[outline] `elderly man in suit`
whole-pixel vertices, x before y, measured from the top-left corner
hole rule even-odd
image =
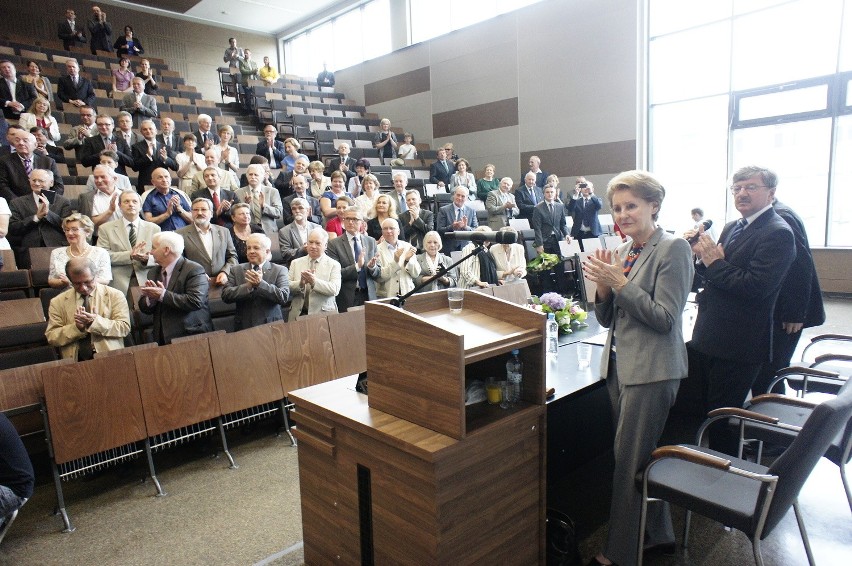
[[[11,153],[0,158],[0,196],[11,202],[14,198],[31,194],[30,172],[40,169],[47,170],[52,173],[52,190],[61,195],[64,191],[64,186],[55,162],[52,158],[35,153],[36,139],[32,133],[21,130],[15,130],[15,153]]]
[[[488,224],[491,229],[496,231],[503,227],[508,226],[510,220],[518,215],[520,211],[515,202],[515,196],[510,192],[513,184],[512,178],[505,177],[500,180],[499,189],[489,192],[484,205],[488,213]]]
[[[341,284],[341,267],[339,263],[325,254],[328,242],[328,233],[321,229],[311,231],[307,237],[307,255],[294,259],[290,267],[290,288],[292,299],[289,321],[297,320],[300,316],[324,312],[337,312],[336,295],[340,292]]]
[[[64,103],[68,103],[78,108],[86,106],[95,108],[95,95],[93,85],[87,78],[80,76],[79,71],[79,65],[76,59],[67,59],[66,66],[67,76],[60,77],[57,84],[57,97]]]
[[[70,258],[64,269],[72,287],[50,300],[46,335],[48,343],[60,349],[62,358],[78,361],[93,359],[95,353],[120,349],[124,347],[124,339],[129,333],[131,328],[128,304],[124,295],[116,289],[98,282],[96,265],[88,257]]]
[[[208,166],[201,172],[206,186],[197,190],[190,195],[191,200],[194,201],[198,198],[204,198],[208,199],[213,203],[214,211],[213,222],[221,226],[229,227],[233,224],[230,214],[230,210],[232,205],[238,201],[234,191],[225,189],[220,186],[220,173],[222,169],[215,166]],[[228,174],[229,179],[232,177]]]
[[[140,310],[144,313],[153,315],[153,337],[160,345],[169,344],[174,338],[208,332],[213,330],[208,301],[208,279],[201,265],[182,257],[184,245],[183,238],[175,232],[161,232],[154,235],[151,253],[157,265],[151,273],[151,278],[140,287],[141,295],[138,305]]]
[[[569,214],[573,216],[573,224],[571,230],[571,236],[579,240],[582,248],[582,239],[597,238],[603,233],[598,217],[598,213],[602,207],[602,199],[594,194],[594,186],[583,177],[579,177],[576,182],[574,192],[567,206]]]
[[[518,218],[525,218],[532,221],[533,213],[536,205],[540,203],[544,198],[542,189],[536,185],[536,173],[528,172],[524,177],[524,185],[515,189],[515,201],[519,211],[517,215]]]
[[[283,227],[278,231],[279,245],[284,264],[289,265],[294,259],[307,255],[307,243],[310,232],[323,229],[320,225],[309,220],[310,214],[309,203],[301,198],[294,198],[290,204],[293,221]]]
[[[2,104],[3,112],[5,118],[15,120],[19,119],[21,114],[28,111],[29,107],[36,98],[37,94],[33,85],[18,78],[14,64],[10,61],[6,60],[1,60],[0,66],[0,104]]]
[[[434,222],[434,213],[430,210],[421,208],[421,199],[419,191],[414,188],[405,192],[405,198],[407,209],[399,215],[399,222],[403,226],[406,240],[421,252],[423,249],[423,239],[427,233],[435,229]]]
[[[450,184],[451,175],[455,172],[455,164],[448,158],[446,150],[442,147],[437,150],[437,160],[430,165],[430,177],[429,182],[438,185],[438,191],[444,191]]]
[[[79,196],[77,210],[90,218],[96,227],[92,237],[96,241],[99,226],[109,221],[119,219],[121,215],[119,203],[120,190],[116,187],[117,173],[106,165],[97,165],[93,171],[93,176],[96,190],[83,193]]]
[[[300,198],[308,202],[309,206],[309,221],[318,224],[322,223],[323,217],[319,201],[309,193],[308,188],[309,183],[307,174],[302,175],[294,175],[290,182],[293,193],[282,199],[282,205],[283,209],[282,214],[284,223],[289,224],[293,219],[291,208],[292,202],[295,198]],[[296,164],[300,164],[300,160],[297,160]]]
[[[218,156],[215,149],[210,149],[204,152],[205,164],[206,168],[212,167],[216,169],[219,177],[218,186],[223,190],[235,193],[240,188],[234,174],[230,171],[218,167]],[[190,188],[191,193],[194,194],[199,191],[203,191],[205,188],[209,188],[209,184],[205,178],[206,169],[195,174],[192,180]]]
[[[529,157],[529,172],[535,173],[536,177],[535,185],[543,189],[546,183],[546,180],[549,174],[540,168],[541,161],[539,157],[535,155]]]
[[[144,80],[139,77],[134,77],[131,82],[132,91],[124,96],[122,100],[121,110],[129,113],[133,116],[135,125],[139,127],[142,121],[148,118],[153,118],[158,116],[158,109],[156,100],[153,96],[149,95],[144,92]]]
[[[690,344],[690,367],[704,388],[705,412],[720,407],[741,407],[763,364],[772,361],[773,312],[781,286],[790,267],[796,257],[795,236],[788,225],[772,208],[777,182],[775,173],[762,167],[748,166],[735,172],[730,190],[733,195],[735,207],[743,218],[726,224],[716,244],[707,234],[701,234],[692,249],[702,262],[695,267],[704,278],[704,290],[697,295],[698,311]],[[711,447],[724,452],[736,449],[738,439],[727,430],[711,431]],[[684,234],[688,239],[698,231],[692,230]]]
[[[275,125],[269,124],[264,127],[264,140],[257,143],[255,154],[265,157],[269,160],[270,168],[275,169],[280,168],[286,154],[283,142],[276,139],[277,131]]]
[[[253,164],[248,167],[246,174],[248,185],[239,189],[235,193],[238,201],[246,203],[250,205],[252,216],[252,223],[261,225],[265,233],[271,237],[278,232],[277,220],[282,216],[282,205],[279,193],[274,187],[262,184],[265,174],[264,167],[259,164]]]
[[[127,144],[131,149],[138,143],[144,140],[144,137],[137,132],[133,130],[133,117],[129,112],[121,111],[116,115],[115,120],[116,128],[114,134],[118,137],[124,139]]]
[[[195,135],[197,143],[195,153],[204,153],[214,145],[218,144],[221,140],[212,128],[213,121],[211,116],[207,114],[199,114],[197,120],[197,129],[191,133]]]
[[[378,262],[380,266],[380,272],[378,277],[377,298],[389,298],[410,292],[414,287],[414,280],[421,272],[420,265],[415,257],[416,249],[407,242],[399,240],[399,225],[394,218],[387,218],[382,223],[382,235],[383,241],[377,245]]]
[[[336,300],[339,312],[345,312],[352,307],[363,305],[365,301],[376,299],[376,287],[375,280],[380,274],[381,270],[378,264],[377,245],[375,240],[361,231],[363,216],[357,208],[351,207],[345,210],[342,217],[344,232],[343,236],[333,239],[328,245],[328,255],[340,264],[342,284]]]
[[[167,168],[177,172],[178,168],[174,153],[160,143],[156,141],[157,128],[153,120],[148,119],[143,121],[140,128],[144,139],[132,147],[132,152],[134,163],[134,168],[138,173],[137,190],[141,195],[145,190],[145,186],[152,184],[152,172],[159,168]]]
[[[246,251],[248,262],[234,266],[230,271],[226,286],[222,291],[222,300],[226,303],[236,303],[234,326],[236,331],[284,319],[283,308],[289,300],[290,288],[287,268],[271,263],[271,241],[265,234],[257,233],[249,236],[246,242]]]
[[[84,30],[77,24],[75,11],[70,8],[66,10],[64,19],[59,21],[57,35],[63,42],[63,48],[67,51],[78,43],[82,44],[87,42]]]
[[[160,120],[160,132],[157,136],[157,140],[177,154],[184,150],[183,145],[182,136],[175,132],[175,121],[168,117],[162,117]]]
[[[114,121],[112,117],[107,115],[101,115],[96,118],[97,134],[86,137],[82,140],[82,144],[80,152],[80,161],[84,166],[93,167],[99,164],[102,151],[107,150],[114,151],[119,159],[115,170],[122,175],[127,175],[126,167],[132,168],[134,164],[131,148],[123,138],[114,135]]]
[[[451,231],[455,232],[460,231],[473,231],[478,225],[476,213],[473,208],[467,204],[469,191],[466,187],[460,186],[455,188],[453,202],[440,208],[437,223],[438,223],[437,230],[443,238],[445,233]],[[453,241],[444,246],[448,252],[460,250],[463,247],[464,241]]]
[[[354,170],[355,166],[355,159],[349,157],[351,150],[349,143],[345,142],[340,142],[337,148],[338,157],[333,158],[330,163],[328,168],[325,172],[326,176],[330,176],[334,171],[341,171],[346,176],[345,183],[348,187],[349,180],[356,175]]]
[[[63,246],[67,244],[62,224],[62,220],[73,212],[68,200],[50,190],[53,185],[53,174],[50,170],[34,169],[29,178],[31,189],[30,194],[18,197],[9,202],[10,212],[8,238],[12,247],[15,251],[18,265],[22,268],[30,267],[28,248],[39,247]]]
[[[97,245],[109,252],[113,278],[109,285],[126,295],[130,286],[138,286],[144,284],[148,279],[149,270],[153,267],[153,259],[150,253],[153,236],[161,231],[159,225],[140,219],[141,198],[134,190],[121,192],[119,203],[122,218],[107,222],[100,227]]]
[[[231,235],[226,228],[212,224],[213,206],[211,201],[203,197],[192,200],[192,211],[193,223],[175,231],[183,236],[185,245],[184,250],[184,256],[202,266],[209,278],[210,285],[219,287],[227,283],[229,271],[237,264],[237,256]]]

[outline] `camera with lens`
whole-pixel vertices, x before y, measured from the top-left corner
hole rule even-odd
[[[587,188],[588,186],[588,184],[586,183],[580,183],[579,182],[578,187],[582,189],[583,188]]]

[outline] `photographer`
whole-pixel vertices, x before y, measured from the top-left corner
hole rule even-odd
[[[602,229],[598,217],[598,213],[602,206],[602,200],[594,194],[594,186],[583,177],[578,177],[575,182],[575,187],[570,201],[566,206],[574,221],[571,230],[571,237],[580,240],[581,247],[583,239],[597,238],[601,235]]]

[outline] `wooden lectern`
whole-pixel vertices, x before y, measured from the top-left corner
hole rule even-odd
[[[369,398],[354,391],[355,379],[345,378],[290,392],[296,411],[305,560],[307,564],[545,564],[545,317],[539,313],[481,293],[466,292],[462,313],[450,314],[446,290],[412,296],[401,310],[384,301],[365,304]],[[525,368],[521,402],[508,409],[482,402],[465,405],[465,388],[473,379],[505,378],[505,363],[513,349],[518,349]]]

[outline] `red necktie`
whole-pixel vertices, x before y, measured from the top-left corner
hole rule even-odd
[[[219,208],[220,204],[220,200],[218,192],[212,192],[212,200],[214,208],[213,212],[216,217],[216,223],[220,225],[224,223],[222,219],[218,216],[217,212]]]

